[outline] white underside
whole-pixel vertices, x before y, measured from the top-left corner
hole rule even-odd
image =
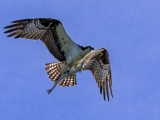
[[[65,54],[64,55],[66,59],[66,61],[64,61],[62,67],[61,71],[61,75],[67,71],[68,70],[73,69],[74,66],[82,59],[84,59],[84,56],[90,51],[84,50],[86,51],[82,51],[76,43],[70,39],[70,38],[65,31],[62,25],[60,24],[56,27],[56,31],[59,38],[59,43],[60,41],[62,52],[63,50]]]

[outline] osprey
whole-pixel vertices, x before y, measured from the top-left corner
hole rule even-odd
[[[40,39],[45,45],[53,56],[58,60],[58,62],[45,64],[47,65],[46,69],[50,79],[55,83],[52,89],[47,90],[49,94],[54,88],[58,83],[61,86],[73,86],[77,84],[76,81],[76,74],[78,71],[87,70],[91,70],[92,73],[97,82],[99,87],[100,87],[100,92],[101,94],[103,89],[104,101],[105,99],[105,94],[107,94],[107,97],[109,101],[108,84],[110,89],[110,91],[113,98],[112,89],[112,85],[111,72],[109,60],[109,56],[107,50],[103,48],[98,50],[94,50],[94,48],[90,46],[83,47],[83,46],[77,44],[73,41],[71,39],[67,34],[62,24],[59,20],[48,18],[36,18],[34,19],[24,19],[13,21],[11,25],[5,27],[3,28],[7,29],[9,29],[3,33],[10,33],[7,37],[23,38],[29,39],[36,40]]]

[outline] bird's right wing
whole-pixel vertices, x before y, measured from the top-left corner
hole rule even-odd
[[[76,45],[69,37],[65,31],[62,24],[59,20],[48,18],[37,18],[33,19],[24,19],[13,21],[11,25],[4,27],[5,29],[9,29],[3,33],[11,33],[6,37],[10,37],[15,36],[15,38],[23,38],[36,40],[40,39],[46,46],[54,57],[60,61],[62,61],[66,60],[64,53],[65,52],[72,47],[70,46]],[[65,51],[64,48],[69,48]]]
[[[103,93],[104,100],[106,99],[106,95],[107,93],[108,102],[109,100],[109,90],[110,88],[110,92],[113,98],[112,89],[112,83],[111,70],[110,66],[109,57],[107,50],[104,48],[101,49],[92,51],[88,54],[88,55],[83,62],[82,66],[82,70],[90,70],[92,73],[97,83],[99,88],[100,88],[100,92],[101,94]]]

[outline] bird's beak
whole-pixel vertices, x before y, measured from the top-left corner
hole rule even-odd
[[[94,50],[94,47],[91,46],[91,50]]]

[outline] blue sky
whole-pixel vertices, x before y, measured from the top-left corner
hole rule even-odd
[[[1,19],[0,26],[0,34],[1,38],[0,43],[0,74],[0,120],[16,120],[20,119],[27,120],[54,120],[52,119],[61,120],[67,119],[72,120],[85,120],[89,119],[98,120],[144,120],[160,120],[160,113],[160,46],[160,0],[154,0],[93,0],[95,1],[88,0],[84,1],[80,0],[40,0],[30,1],[32,0],[18,0],[14,1],[10,0],[0,0],[1,5],[0,10]],[[59,19],[63,24],[69,36],[76,42],[81,45],[85,46],[89,45],[93,46],[97,49],[104,47],[108,50],[110,57],[113,80],[113,89],[114,99],[112,99],[108,102],[103,100],[103,96],[99,94],[99,90],[95,81],[92,75],[88,70],[77,74],[78,85],[74,87],[63,88],[58,86],[49,96],[45,90],[53,86],[53,84],[49,79],[44,69],[46,63],[52,62],[56,61],[52,55],[50,54],[41,41],[34,41],[22,39],[7,38],[5,34],[3,34],[4,30],[3,27],[10,24],[11,21],[26,18],[35,18],[37,17],[43,17]]]

